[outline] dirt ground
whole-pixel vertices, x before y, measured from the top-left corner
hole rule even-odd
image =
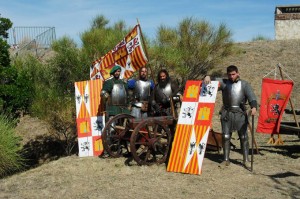
[[[60,158],[55,157],[40,166],[5,178],[0,180],[0,198],[106,198],[216,198],[267,198],[274,199],[291,198],[300,199],[300,140],[297,135],[289,134],[282,134],[283,145],[267,144],[270,135],[255,133],[255,138],[258,144],[259,154],[254,154],[253,172],[246,169],[241,165],[242,157],[236,133],[234,133],[232,143],[236,145],[238,149],[233,149],[230,155],[231,163],[228,167],[221,167],[222,155],[215,151],[207,150],[205,156],[202,169],[202,175],[194,175],[179,173],[167,172],[165,164],[149,166],[139,166],[133,161],[124,157],[115,159],[94,157],[80,158],[76,155]],[[259,99],[260,95],[261,78],[279,63],[283,64],[285,70],[295,82],[295,87],[293,99],[295,107],[299,109],[300,69],[299,64],[300,40],[285,42],[267,42],[240,43],[241,52],[239,56],[229,57],[222,65],[221,69],[230,64],[235,64],[240,67],[242,78],[250,81]],[[41,136],[48,132],[44,123],[35,118],[25,117],[17,127],[17,131],[23,138],[23,145],[36,136]],[[215,113],[213,129],[219,132],[218,117]],[[44,149],[50,150],[48,144]],[[285,115],[284,119],[288,119]]]
[[[260,134],[256,133],[255,138],[258,145],[259,154],[254,154],[253,172],[246,169],[241,165],[242,161],[242,156],[239,151],[239,141],[236,133],[234,133],[232,143],[237,146],[237,149],[233,149],[230,156],[231,160],[231,164],[227,167],[221,166],[222,155],[215,151],[207,149],[203,164],[203,171],[202,175],[195,175],[179,173],[167,172],[165,164],[149,166],[139,166],[133,161],[124,157],[115,159],[111,158],[88,157],[80,158],[76,155],[58,159],[21,173],[10,176],[0,180],[0,198],[92,198],[257,198],[268,198],[272,199],[291,198],[300,198],[300,140],[297,135],[281,135],[284,145],[278,145],[266,144],[271,135]],[[33,134],[39,122],[37,119],[27,118],[31,123],[30,127],[24,120],[19,130],[26,128]]]

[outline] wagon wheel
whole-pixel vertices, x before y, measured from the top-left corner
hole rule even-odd
[[[169,127],[165,125],[161,122],[157,120],[153,119],[146,119],[137,125],[133,131],[130,140],[130,149],[133,157],[136,162],[140,165],[150,165],[155,163],[159,164],[165,162],[168,154],[171,142],[171,136]]]
[[[127,142],[130,138],[130,119],[134,118],[134,117],[128,114],[119,114],[110,119],[106,124],[104,129],[103,130],[102,135],[102,139],[104,148],[110,156],[115,157],[115,158],[119,157],[126,151],[128,151]]]

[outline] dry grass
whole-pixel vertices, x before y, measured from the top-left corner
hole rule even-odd
[[[53,198],[57,197],[66,198],[200,198],[270,198],[274,199],[289,198],[296,198],[300,196],[299,187],[300,180],[299,141],[295,136],[282,136],[286,142],[284,146],[273,147],[266,144],[267,136],[263,135],[257,135],[261,155],[255,155],[254,172],[252,173],[241,166],[241,154],[236,151],[231,152],[232,163],[228,168],[220,167],[221,156],[212,151],[207,151],[206,157],[203,164],[203,174],[199,176],[195,175],[166,172],[166,165],[138,166],[133,161],[129,166],[124,163],[128,160],[124,158],[111,159],[107,158],[103,159],[95,157],[81,158],[75,155],[57,160],[43,165],[37,168],[0,180],[0,198]],[[237,139],[232,141],[236,143]]]

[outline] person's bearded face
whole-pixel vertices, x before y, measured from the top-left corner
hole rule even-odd
[[[122,70],[119,70],[115,71],[115,73],[113,75],[115,79],[119,79],[121,71]]]
[[[140,75],[140,79],[142,80],[146,80],[147,78],[147,70],[148,69],[144,68],[142,70],[141,68]]]
[[[167,75],[166,74],[162,72],[160,75],[160,77],[159,86],[164,88],[167,84],[168,83],[167,79]]]

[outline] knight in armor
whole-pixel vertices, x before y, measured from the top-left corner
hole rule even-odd
[[[169,75],[167,71],[163,69],[159,71],[157,78],[157,82],[158,82],[155,86],[152,97],[152,106],[156,115],[168,115],[168,116],[172,115],[171,110],[171,101],[173,101],[173,105],[181,101],[181,94],[178,83],[177,82],[172,80]],[[177,110],[172,110],[175,111]]]
[[[106,110],[108,117],[110,117],[121,113],[125,113],[130,114],[130,112],[128,109],[128,90],[127,83],[122,79],[120,79],[121,67],[122,66],[116,65],[111,69],[110,73],[111,77],[104,81],[103,87],[100,94],[101,95],[102,103],[106,103]]]
[[[221,117],[220,117],[222,129],[223,161],[223,165],[229,166],[230,162],[229,156],[230,152],[230,144],[232,132],[237,130],[240,141],[241,148],[243,156],[243,165],[247,168],[249,168],[249,160],[248,156],[249,150],[249,144],[247,131],[248,121],[245,105],[247,100],[251,108],[251,115],[255,115],[257,108],[257,102],[256,97],[250,85],[247,81],[241,79],[237,67],[233,65],[227,66],[227,73],[228,79],[215,78],[221,83],[219,88],[222,92],[222,96],[223,106],[221,112],[220,110]],[[204,81],[205,84],[209,84],[211,80],[210,76],[205,76]]]
[[[148,80],[147,75],[148,75],[148,71],[146,67],[142,67],[139,71],[139,75],[138,79],[132,79],[128,80],[128,88],[130,92],[131,90],[131,115],[132,115],[137,118],[147,118],[150,108],[149,103],[151,94],[154,88],[154,83],[152,80]]]

